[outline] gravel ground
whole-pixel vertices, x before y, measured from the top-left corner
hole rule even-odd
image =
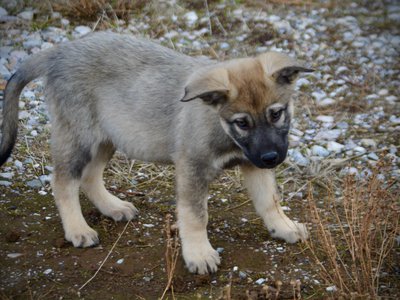
[[[291,146],[288,159],[278,173],[285,185],[285,178],[294,178],[294,182],[282,191],[290,205],[296,206],[295,199],[302,199],[305,193],[306,178],[317,177],[323,182],[337,179],[336,184],[346,173],[361,178],[369,177],[380,156],[392,157],[392,164],[389,171],[380,175],[383,181],[395,179],[397,190],[400,171],[399,143],[400,139],[400,65],[399,61],[400,39],[400,4],[396,1],[358,1],[332,7],[328,2],[307,6],[265,5],[258,4],[244,5],[225,3],[214,5],[208,13],[203,6],[183,8],[166,1],[155,16],[144,15],[125,22],[120,20],[110,29],[104,29],[101,23],[81,24],[63,17],[60,13],[52,13],[48,26],[38,26],[35,11],[27,10],[10,16],[5,9],[0,7],[0,89],[4,89],[6,82],[24,59],[37,52],[68,40],[79,38],[91,32],[93,28],[132,34],[141,34],[154,39],[167,46],[192,55],[205,55],[223,59],[255,54],[270,50],[286,52],[305,61],[317,71],[301,78],[297,82],[297,117],[293,122],[290,136]],[[42,81],[37,80],[24,88],[19,106],[20,134],[14,154],[0,171],[0,206],[10,207],[11,199],[25,194],[50,199],[51,163],[49,159],[47,142],[51,125],[48,118],[44,101]],[[131,183],[135,190],[140,190],[138,183],[154,178],[162,178],[147,173],[147,167],[137,173],[124,176],[117,172],[122,181]],[[0,247],[1,260],[8,263],[18,259],[20,253]],[[150,234],[153,226],[162,229],[162,218],[151,222],[144,220],[143,226]],[[301,271],[301,265],[296,267],[303,278],[314,284],[320,283],[307,270]],[[218,191],[210,196],[221,205],[232,200]],[[273,273],[264,276],[253,276],[253,284],[262,285]],[[285,245],[270,242],[278,248],[268,251],[268,255],[286,251]],[[5,292],[19,280],[14,279],[0,285]],[[53,220],[57,226],[57,214],[54,210],[44,217]],[[55,272],[51,267],[37,271],[45,276]],[[116,191],[121,188],[122,182],[108,181]],[[234,271],[241,277],[245,278],[250,275],[236,267]],[[161,196],[156,193],[154,197],[146,198],[148,202],[157,202]],[[237,222],[241,226],[249,220],[243,217]],[[169,169],[155,169],[169,174]],[[220,180],[231,180],[231,175]],[[172,201],[174,196],[168,196],[167,200]],[[6,214],[9,221],[14,220]]]

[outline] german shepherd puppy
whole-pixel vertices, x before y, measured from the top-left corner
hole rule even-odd
[[[9,157],[17,137],[19,95],[24,86],[37,77],[44,77],[46,84],[45,94],[52,122],[52,150],[54,169],[52,187],[67,240],[77,247],[90,247],[99,243],[98,235],[84,220],[79,201],[80,187],[101,213],[117,221],[133,219],[138,211],[130,202],[122,201],[107,191],[102,180],[104,168],[116,150],[120,150],[130,158],[144,161],[175,164],[178,226],[182,245],[183,257],[189,270],[201,274],[216,271],[221,259],[209,242],[206,229],[208,220],[207,203],[208,184],[225,168],[239,165],[243,172],[245,184],[253,200],[256,211],[263,219],[271,235],[291,243],[307,238],[306,227],[289,219],[280,207],[274,172],[274,168],[285,160],[288,147],[288,133],[293,112],[292,87],[298,73],[311,71],[284,54],[272,52],[253,57],[217,62],[203,58],[192,58],[144,39],[111,33],[95,33],[85,37],[41,52],[26,60],[11,78],[6,86],[3,109],[2,137],[0,148],[0,166]]]

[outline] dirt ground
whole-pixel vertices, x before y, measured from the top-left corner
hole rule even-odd
[[[49,124],[39,108],[43,96],[41,83],[31,83],[28,92],[35,91],[33,99],[23,98],[23,112],[36,111],[31,116],[39,121],[32,128],[26,118],[21,120],[18,142],[2,176],[12,173],[12,178],[0,178],[0,299],[157,299],[162,296],[167,283],[165,218],[169,214],[174,215],[175,205],[173,168],[129,161],[120,154],[113,158],[105,176],[106,187],[120,198],[131,202],[141,211],[137,219],[130,222],[115,222],[103,216],[81,195],[83,212],[88,224],[99,233],[100,245],[90,249],[77,249],[64,240],[62,227],[48,180],[37,179],[51,174],[49,151]],[[353,5],[336,7],[335,1],[266,1],[248,1],[208,1],[213,13],[212,34],[196,37],[195,33],[208,26],[206,21],[194,27],[187,25],[186,12],[196,10],[200,17],[206,16],[203,1],[193,1],[183,10],[178,4],[170,19],[156,17],[152,11],[134,20],[131,34],[142,33],[155,39],[163,37],[162,43],[168,46],[177,44],[185,54],[217,56],[221,59],[255,54],[275,46],[304,54],[302,58],[314,64],[321,63],[314,77],[310,76],[300,88],[297,103],[295,143],[299,153],[311,158],[311,147],[318,144],[314,138],[319,131],[332,128],[344,122],[348,125],[336,141],[344,145],[354,141],[359,147],[363,138],[374,139],[376,146],[365,146],[365,155],[391,149],[396,160],[387,176],[387,182],[395,178],[395,184],[388,184],[393,194],[399,194],[399,123],[395,120],[400,111],[397,100],[386,101],[391,96],[398,97],[399,66],[394,63],[385,78],[372,68],[366,76],[362,71],[369,59],[364,57],[388,47],[388,52],[382,56],[391,57],[393,45],[381,43],[378,38],[398,31],[396,24],[380,17],[386,13],[386,2],[392,5],[396,1],[355,1]],[[222,174],[210,188],[208,233],[211,243],[220,253],[222,261],[217,273],[204,276],[189,274],[179,253],[172,288],[165,295],[165,299],[301,299],[339,298],[332,283],[325,281],[306,244],[288,244],[270,237],[243,188],[238,170],[231,170]],[[286,214],[292,219],[306,223],[311,231],[311,238],[316,239],[314,224],[308,208],[308,186],[312,187],[322,214],[328,215],[325,197],[332,185],[339,199],[342,195],[343,169],[350,166],[362,175],[365,170],[376,164],[376,160],[343,151],[301,166],[289,159],[277,169],[279,186]],[[74,38],[76,21],[68,15],[72,25],[55,25],[47,19],[32,22],[1,24],[1,37],[10,40],[10,47],[20,56],[25,43],[36,39],[31,33],[42,35],[43,40],[56,44],[62,28],[63,37]],[[394,248],[394,259],[383,266],[384,274],[380,281],[381,295],[388,299],[400,299],[400,242]],[[339,41],[350,34],[356,18],[363,36],[378,44],[370,48]],[[110,29],[119,30],[110,17],[104,17],[95,30]],[[318,106],[316,96],[309,96],[314,92],[324,92],[327,99],[336,102],[327,106]],[[318,116],[335,117],[330,125],[316,120]],[[6,65],[13,69],[18,61],[11,56]],[[339,159],[346,159],[346,164],[336,168],[332,167]],[[332,228],[333,236],[340,242],[339,228]],[[280,15],[277,30],[269,24]],[[200,45],[206,41],[210,47],[197,49],[194,42]],[[308,29],[307,21],[319,20]],[[304,28],[294,25],[305,19]],[[6,80],[1,80],[0,90],[4,90]],[[273,19],[260,18],[262,12]],[[286,24],[288,19],[297,31]],[[335,20],[340,18],[342,23],[336,26]],[[95,28],[96,19],[88,25]],[[370,61],[379,61],[380,55]],[[337,71],[339,64],[343,71]],[[243,12],[235,14],[241,8]]]
[[[119,241],[96,277],[80,291],[80,287],[95,273],[127,223],[117,223],[100,215],[87,201],[83,201],[83,211],[89,225],[99,232],[101,243],[98,247],[87,249],[77,249],[63,239],[63,230],[51,195],[39,196],[33,190],[24,190],[19,193],[7,193],[1,197],[2,202],[0,237],[2,244],[0,251],[1,277],[2,286],[8,286],[2,293],[4,298],[21,299],[31,297],[35,299],[74,299],[79,296],[85,299],[107,298],[112,299],[154,299],[161,296],[167,282],[165,258],[166,245],[165,240],[164,221],[166,214],[174,212],[173,194],[166,194],[162,188],[149,197],[147,190],[138,191],[138,196],[127,193],[126,199],[133,202],[140,211],[138,220],[130,222]],[[302,254],[302,244],[289,245],[279,241],[272,240],[253,210],[245,195],[236,185],[227,190],[223,182],[230,179],[223,177],[212,190],[209,205],[210,216],[209,229],[211,243],[222,252],[222,263],[218,272],[208,276],[192,275],[184,268],[183,259],[179,257],[174,279],[174,296],[182,299],[205,298],[216,298],[222,295],[223,288],[231,282],[233,298],[246,298],[246,291],[261,293],[261,286],[253,282],[258,279],[270,276],[269,284],[274,285],[276,280],[281,280],[283,284],[281,298],[291,298],[293,288],[290,284],[290,279],[303,279],[305,270],[311,269],[309,258]],[[294,202],[298,208],[294,208],[290,215],[303,217],[300,211],[304,201],[299,199]],[[310,295],[315,293],[314,287],[308,283],[301,292]],[[9,258],[9,253],[16,253],[19,257]]]

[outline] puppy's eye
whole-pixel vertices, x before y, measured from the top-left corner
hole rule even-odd
[[[270,114],[271,121],[274,123],[279,121],[281,117],[284,110],[285,109],[281,109],[276,111],[271,111]]]
[[[244,130],[248,130],[250,127],[249,123],[246,119],[242,118],[238,118],[240,119],[236,119],[234,122],[240,129]]]

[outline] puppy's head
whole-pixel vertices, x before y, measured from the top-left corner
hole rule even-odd
[[[312,72],[313,70],[304,67],[288,56],[280,53],[270,52],[251,58],[238,59],[219,64],[213,67],[203,69],[193,74],[189,79],[185,89],[185,95],[181,101],[185,102],[201,98],[205,104],[213,106],[218,111],[222,127],[225,131],[242,150],[246,157],[256,166],[260,168],[274,168],[286,158],[288,146],[288,135],[293,109],[292,97],[293,89],[293,84],[299,72]]]

